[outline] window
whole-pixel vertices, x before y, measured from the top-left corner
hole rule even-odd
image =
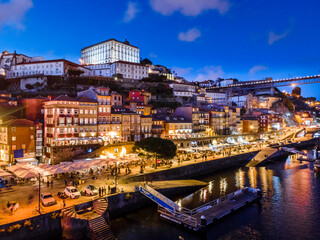
[[[16,128],[14,127],[13,126],[11,130],[13,131],[11,132],[16,132]]]
[[[12,150],[16,150],[16,145],[12,145]]]
[[[60,114],[63,114],[64,113],[64,109],[60,109]]]
[[[74,133],[77,133],[78,131],[78,129],[76,128],[74,128]]]
[[[78,109],[75,109],[74,112],[74,114],[78,114]]]
[[[59,120],[59,124],[64,124],[65,123],[65,119],[62,117],[60,117]]]
[[[80,114],[83,114],[83,109],[80,109]]]
[[[33,127],[31,125],[30,130],[33,130]]]
[[[34,135],[30,135],[30,138],[31,140],[34,139]]]
[[[12,138],[12,141],[16,141],[16,137],[14,135]]]
[[[22,149],[26,149],[26,144],[22,144],[21,147]]]

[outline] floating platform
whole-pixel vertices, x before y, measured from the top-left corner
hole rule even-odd
[[[178,206],[178,205],[148,186],[143,186],[145,187],[140,187],[140,192],[158,204],[158,212],[160,213],[160,217],[166,220],[171,222],[182,226],[192,230],[197,231],[203,228],[221,218],[244,206],[249,204],[261,198],[261,191],[258,189],[248,188],[244,188],[237,191],[224,196],[220,198],[204,204],[192,210]]]

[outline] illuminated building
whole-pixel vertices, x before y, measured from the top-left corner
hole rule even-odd
[[[123,61],[135,63],[140,63],[140,49],[137,47],[132,45],[126,40],[122,42],[115,39],[110,39],[87,47],[86,47],[81,50],[81,58],[84,64],[98,64],[111,63],[119,61]]]
[[[77,98],[73,98],[63,95],[61,95],[52,100],[44,102],[44,115],[45,125],[44,132],[45,152],[47,158],[51,158],[52,148],[57,148],[65,146],[74,146],[96,144],[102,144],[102,139],[97,136],[97,120],[98,102],[95,101],[86,97],[81,96]]]
[[[17,162],[39,162],[35,158],[36,156],[41,157],[42,155],[42,124],[38,123],[25,119],[13,119],[0,124],[0,160],[9,163],[14,164]]]

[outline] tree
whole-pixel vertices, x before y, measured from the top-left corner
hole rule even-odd
[[[123,79],[123,75],[119,73],[115,73],[117,74],[113,74],[113,77],[119,79]]]
[[[74,68],[69,68],[67,72],[69,76],[79,76],[83,74],[85,72],[83,70]]]
[[[147,58],[144,59],[139,62],[144,65],[148,64],[152,65],[153,63]]]
[[[149,137],[136,142],[135,143],[133,149],[136,153],[137,152],[140,157],[145,157],[143,158],[149,159],[153,157],[155,160],[155,168],[157,168],[157,159],[162,159],[166,160],[171,159],[176,155],[177,146],[170,140],[165,140],[167,139]]]
[[[299,96],[301,96],[301,88],[300,87],[296,87],[292,90],[292,94]]]

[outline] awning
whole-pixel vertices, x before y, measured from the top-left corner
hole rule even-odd
[[[37,159],[33,158],[24,158],[22,159],[17,159],[16,158],[17,164],[22,163],[36,163],[39,161]]]

